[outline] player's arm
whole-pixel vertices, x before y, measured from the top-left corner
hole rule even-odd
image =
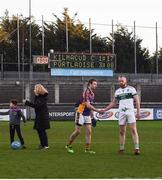
[[[94,111],[92,109],[90,113],[91,118],[94,118]]]
[[[86,90],[84,94],[83,95],[84,100],[85,98],[86,107],[92,111],[100,112],[99,111],[99,110],[94,107],[90,102],[89,95],[89,90]]]
[[[138,95],[137,94],[133,96],[133,100],[134,99],[137,111],[136,118],[139,119],[140,119],[140,101]]]
[[[114,96],[114,98],[110,104],[104,109],[102,110],[107,111],[112,108],[116,106],[118,102],[118,101]]]
[[[90,109],[92,111],[101,112],[99,110],[92,105],[90,103],[88,99],[86,102],[86,107]]]

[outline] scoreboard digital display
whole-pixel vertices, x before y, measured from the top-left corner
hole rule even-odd
[[[55,53],[50,53],[49,57],[50,61],[50,67],[53,68],[80,68],[87,69],[85,68],[92,69],[90,68],[95,69],[114,69],[115,67],[115,58],[113,54],[109,53],[71,53],[67,53],[65,52],[61,53],[57,53],[53,52]]]
[[[33,55],[33,63],[36,64],[48,64],[48,57],[47,56]]]

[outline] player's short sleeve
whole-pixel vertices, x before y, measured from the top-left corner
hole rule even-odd
[[[137,95],[137,92],[135,88],[133,86],[131,90],[132,92],[133,97],[134,96]]]
[[[116,90],[114,94],[115,99],[118,99],[117,92]]]

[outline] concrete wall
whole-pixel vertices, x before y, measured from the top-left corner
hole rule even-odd
[[[88,80],[89,79],[85,80],[78,79],[78,81],[70,79],[68,80],[56,79],[55,79],[47,81],[48,80],[34,80],[30,82],[28,81],[11,81],[7,80],[3,81],[0,81],[0,104],[7,104],[10,100],[11,99],[16,98],[21,104],[22,100],[22,99],[26,98],[33,99],[34,97],[33,88],[34,90],[34,85],[38,83],[41,83],[48,89],[49,93],[49,104],[53,105],[56,104],[62,104],[64,103],[69,104],[73,104],[78,100],[81,95],[83,90],[86,86]],[[152,82],[153,83],[147,82],[130,82],[128,83],[136,88],[139,95],[142,103],[161,103],[162,101],[162,92],[161,94],[162,87],[162,83]],[[110,102],[113,98],[114,94],[114,91],[119,87],[117,81],[109,81],[98,79],[98,86],[96,90],[95,91],[95,102],[98,103],[106,103]]]
[[[44,85],[48,89],[49,93],[49,99],[48,103],[50,107],[53,107],[61,110],[63,107],[67,107],[74,108],[75,103],[81,95],[83,90],[86,86],[87,82],[91,77],[51,77],[45,80],[41,79],[36,79],[31,81],[27,80],[22,80],[8,79],[0,81],[0,104],[2,108],[8,108],[10,99],[17,99],[21,107],[22,104],[22,99],[27,98],[31,99],[31,102],[34,98],[33,88],[35,84],[40,83]],[[141,79],[135,78],[129,79],[128,77],[128,83],[136,88],[140,98],[142,107],[162,107],[162,92],[161,94],[162,87],[162,83],[161,79],[157,79],[154,81],[149,79]],[[98,85],[97,89],[95,91],[95,101],[96,105],[94,106],[102,107],[108,104],[112,100],[114,95],[114,91],[118,88],[117,75],[116,78],[114,77],[107,78],[97,77]],[[27,112],[28,118],[34,118],[34,110],[27,107]]]

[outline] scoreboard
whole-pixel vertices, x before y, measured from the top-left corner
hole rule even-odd
[[[107,53],[70,53],[66,53],[62,52],[64,53],[50,53],[50,67],[53,68],[86,68],[91,69],[95,68],[100,69],[104,68],[109,69],[114,69],[115,67],[115,58],[113,54]]]

